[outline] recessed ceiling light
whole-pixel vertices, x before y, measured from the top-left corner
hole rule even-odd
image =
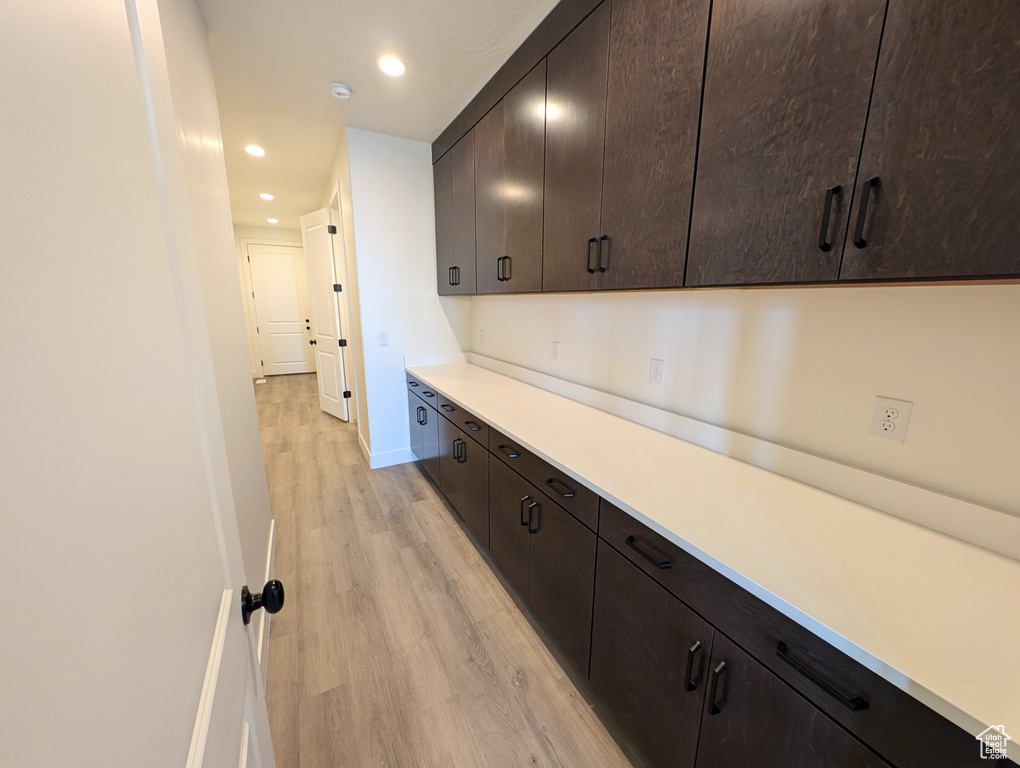
[[[379,66],[382,71],[387,74],[395,77],[403,75],[406,70],[405,64],[400,60],[392,56],[386,56],[379,60]]]
[[[259,197],[263,200],[270,201],[274,200],[274,195],[273,195],[269,193],[260,193]]]
[[[267,218],[267,222],[271,224],[276,224],[278,223],[278,219],[274,218]]]
[[[249,145],[245,147],[245,151],[252,156],[261,157],[265,155],[265,150],[257,145]]]

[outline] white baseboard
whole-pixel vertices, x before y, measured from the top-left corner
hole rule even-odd
[[[414,461],[415,458],[410,448],[405,448],[396,450],[371,454],[369,458],[370,469],[376,469],[406,463]]]
[[[681,439],[850,500],[1020,561],[1020,517],[1008,511],[996,509],[971,500],[963,499],[904,481],[702,421],[471,352],[470,363]]]

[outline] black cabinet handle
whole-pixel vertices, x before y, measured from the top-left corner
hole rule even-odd
[[[424,426],[427,422],[426,413],[426,409],[422,406],[418,406],[416,411],[417,417],[417,421],[419,424]]]
[[[853,240],[853,244],[858,248],[865,248],[868,244],[864,237],[864,231],[866,222],[867,212],[872,190],[878,188],[880,185],[879,177],[875,177],[864,182],[861,192],[861,202]]]
[[[588,240],[587,251],[587,271],[593,275],[596,271],[596,266],[598,265],[593,266],[592,255],[593,257],[592,247],[593,245],[597,247],[599,242],[597,238],[591,238]]]
[[[609,238],[607,235],[603,235],[599,238],[598,255],[598,271],[602,273],[606,272],[608,266],[609,248]]]
[[[803,675],[809,680],[850,710],[855,712],[869,708],[869,701],[859,697],[848,697],[841,693],[817,675],[803,666],[789,655],[788,646],[782,641],[778,641],[776,655]]]
[[[468,427],[471,431],[475,432],[480,431],[481,428],[479,424],[471,420],[464,421],[464,425]]]
[[[564,498],[573,498],[575,494],[574,491],[556,478],[551,478],[546,481],[546,485]]]
[[[516,449],[511,446],[507,445],[499,445],[498,450],[506,456],[511,459],[518,458],[519,454]]]
[[[695,680],[693,677],[695,659],[702,649],[702,644],[700,640],[689,647],[686,665],[685,676],[685,690],[689,692],[696,690],[701,680]]]
[[[451,266],[449,269],[448,275],[449,285],[454,286],[459,285],[459,267]]]
[[[719,683],[722,675],[728,671],[728,664],[724,661],[720,661],[712,670],[710,676],[710,683],[707,696],[709,704],[709,715],[718,715],[722,710],[722,702],[718,699],[719,687]]]
[[[455,461],[459,464],[465,463],[466,459],[466,442],[457,437],[453,442],[453,453]]]
[[[499,257],[497,260],[497,280],[501,282],[505,280],[503,273],[503,257]]]
[[[841,185],[835,185],[826,191],[818,243],[819,250],[826,252],[831,251],[832,245],[828,241],[829,226],[833,197],[837,194],[841,194]]]
[[[445,403],[440,406],[444,411],[448,413],[452,412],[457,409],[456,408],[449,404]]]
[[[511,257],[508,255],[504,257],[503,280],[506,281],[510,281],[512,276],[511,261]]]
[[[419,383],[415,381],[409,381],[409,386],[413,388],[417,388],[419,385]]]
[[[636,537],[632,535],[627,538],[625,542],[627,546],[634,550],[645,559],[660,569],[671,569],[672,563],[664,557],[656,557],[638,546]]]
[[[536,502],[532,502],[528,507],[528,534],[537,534],[540,529],[540,520],[541,506]],[[536,509],[538,510],[538,514],[534,514]]]
[[[520,520],[520,524],[522,527],[530,525],[525,511],[525,503],[532,498],[526,494],[521,500],[520,513],[521,511]]]
[[[427,390],[423,390],[424,397],[425,396],[430,398],[435,397],[435,393]]]

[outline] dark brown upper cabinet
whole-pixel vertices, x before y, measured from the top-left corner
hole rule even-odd
[[[985,0],[981,2],[938,2],[934,0],[898,0],[890,2],[879,60],[848,237],[840,277],[847,280],[865,280],[1020,275],[1020,121],[1020,4],[1013,0]]]
[[[850,202],[864,129],[882,28],[886,0],[804,0],[800,2],[775,2],[771,0],[714,0],[704,89],[704,104],[688,258],[686,284],[692,286],[835,281],[838,277]]]
[[[544,59],[494,107],[474,128],[475,148],[477,249],[476,256],[478,293],[536,292],[541,290],[542,278],[546,81],[546,64]]]
[[[472,294],[476,293],[475,248],[475,203],[474,134],[470,132],[436,163],[433,170],[434,180],[437,242],[437,285],[439,295]]]
[[[543,291],[593,290],[597,286],[606,102],[607,72],[609,54],[610,4],[604,1],[547,56],[547,77],[543,282]]]
[[[611,29],[601,222],[603,252],[597,279],[599,289],[677,287],[683,285],[696,152],[709,10],[709,0],[613,0]]]

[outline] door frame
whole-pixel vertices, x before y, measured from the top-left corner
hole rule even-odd
[[[256,314],[253,293],[253,287],[247,250],[249,245],[284,246],[303,248],[299,232],[297,240],[262,236],[244,235],[235,235],[238,276],[242,293],[245,323],[248,340],[248,348],[252,379],[265,377],[265,372],[259,356],[259,346],[256,334]]]

